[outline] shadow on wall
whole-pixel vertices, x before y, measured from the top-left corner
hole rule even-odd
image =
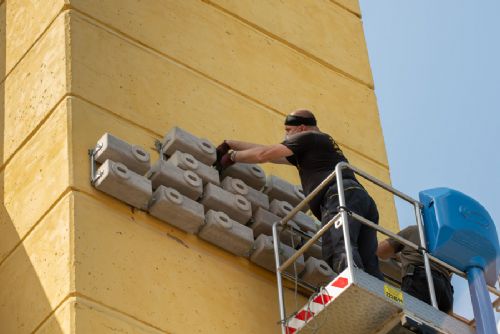
[[[31,333],[41,325],[53,309],[48,299],[39,277],[25,248],[18,233],[9,211],[8,194],[15,186],[15,180],[7,180],[5,173],[6,169],[4,154],[5,131],[7,111],[6,102],[6,71],[7,49],[6,43],[7,37],[6,25],[7,1],[0,1],[0,163],[0,288],[0,333]],[[56,322],[55,326],[51,321],[50,333],[64,333]]]

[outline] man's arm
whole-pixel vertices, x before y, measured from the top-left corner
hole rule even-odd
[[[377,249],[376,254],[380,259],[385,260],[389,259],[395,256],[396,252],[397,251],[395,249],[387,239],[380,242]]]
[[[232,140],[228,144],[237,152],[234,156],[235,162],[250,163],[263,163],[267,162],[282,163],[289,163],[286,157],[293,155],[293,152],[283,144],[267,145],[268,146],[261,145],[257,145],[248,149],[238,150],[231,146]]]
[[[393,239],[389,238],[379,243],[378,248],[376,253],[379,258],[383,260],[390,259],[388,258],[394,257],[403,250],[404,246],[400,243]],[[408,240],[413,233],[419,233],[414,225],[405,228],[397,233],[397,235],[403,238]]]
[[[234,140],[225,140],[225,144],[226,142],[230,148],[236,151],[241,151],[253,148],[266,146],[265,145],[247,142]]]

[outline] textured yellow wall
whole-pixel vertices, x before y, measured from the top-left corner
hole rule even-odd
[[[390,177],[357,0],[280,1],[178,0],[43,0],[0,0],[0,190],[0,333],[138,333],[273,333],[277,331],[278,308],[273,274],[180,231],[99,192],[90,187],[87,151],[105,131],[147,148],[156,160],[152,142],[175,125],[217,143],[226,137],[274,144],[283,138],[282,124],[284,115],[295,108],[306,107],[316,112],[321,129],[335,137],[353,164],[390,183]],[[370,187],[379,206],[383,225],[394,229],[397,225],[392,197]],[[299,182],[294,168],[266,165],[266,171]],[[288,310],[294,309],[293,291],[287,291]]]
[[[0,302],[0,333],[30,333],[36,330],[67,297],[72,292],[71,249],[69,185],[69,149],[66,106],[60,101],[67,92],[66,41],[68,13],[63,12],[63,4],[55,1],[12,1],[0,3],[0,188]]]

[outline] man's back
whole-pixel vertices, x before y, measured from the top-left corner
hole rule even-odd
[[[393,240],[390,241],[394,248],[396,252],[400,252],[402,268],[403,273],[407,273],[410,269],[411,265],[419,267],[424,267],[424,263],[422,254],[415,250],[407,246],[405,246]],[[413,225],[408,227],[407,227],[399,232],[398,235],[420,246],[420,239],[417,226]],[[431,261],[431,265],[432,269],[440,272],[446,276],[450,276],[450,272],[444,268],[436,264]]]
[[[424,266],[423,256],[417,250],[401,244],[393,239],[388,239],[383,241],[379,247],[380,251],[378,255],[384,258],[391,254],[400,254],[402,266],[402,290],[430,304],[430,298]],[[438,305],[440,310],[447,312],[451,311],[453,306],[453,288],[451,284],[451,273],[447,270],[431,261],[432,273]],[[420,239],[417,226],[413,225],[406,228],[399,232],[398,235],[420,246]]]
[[[291,136],[281,143],[287,147],[295,154],[287,158],[290,163],[297,166],[305,194],[310,194],[328,175],[332,173],[338,163],[344,161],[348,161],[339,147],[330,135],[319,131],[306,131]],[[319,217],[319,203],[328,187],[325,187],[323,191],[311,201],[310,207],[314,214]],[[343,178],[355,179],[354,173],[348,169],[343,172]]]

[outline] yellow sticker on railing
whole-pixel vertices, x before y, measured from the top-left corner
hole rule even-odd
[[[394,301],[400,304],[403,304],[403,295],[402,291],[389,285],[384,285],[384,292],[385,296]]]

